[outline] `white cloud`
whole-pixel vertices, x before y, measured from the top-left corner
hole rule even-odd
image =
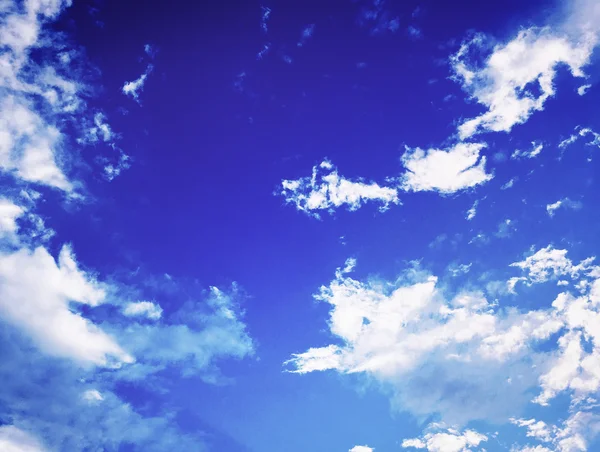
[[[4,283],[0,287],[0,312],[4,318],[23,329],[41,349],[52,355],[71,358],[84,363],[91,363],[103,366],[114,366],[124,362],[132,362],[133,358],[121,349],[115,340],[94,324],[70,309],[70,303],[78,303],[95,306],[101,303],[104,297],[104,291],[89,275],[79,269],[70,249],[65,246],[61,250],[57,263],[45,248],[40,247],[33,251],[23,249],[7,254],[0,254],[0,277]]]
[[[0,428],[0,449],[4,452],[43,452],[45,449],[37,439],[28,433],[12,425],[2,425]]]
[[[559,208],[567,209],[578,210],[582,208],[582,203],[579,201],[573,201],[568,198],[564,198],[553,203],[549,204],[546,207],[547,212],[550,217],[553,217]]]
[[[125,305],[122,311],[125,316],[132,317],[145,317],[152,320],[156,320],[161,318],[163,310],[158,304],[152,302],[146,301],[142,301],[138,302],[130,302]]]
[[[388,209],[390,204],[400,204],[396,188],[383,187],[373,182],[353,181],[338,175],[337,170],[329,161],[325,160],[320,165],[313,167],[312,176],[293,180],[283,180],[281,193],[287,203],[293,204],[298,210],[314,216],[319,217],[317,210],[327,210],[331,212],[336,208],[345,205],[352,211],[356,210],[369,201],[374,201],[382,204],[379,210],[384,211]]]
[[[407,439],[402,442],[402,447],[406,448],[425,449],[429,452],[469,452],[471,447],[477,447],[481,443],[487,441],[488,437],[473,430],[467,429],[462,432],[453,428],[447,428],[442,425],[436,424],[430,424],[425,434],[419,438]]]
[[[96,403],[100,402],[104,400],[104,398],[102,395],[98,390],[94,389],[88,389],[82,394],[82,398],[89,403]]]
[[[469,221],[473,219],[476,216],[478,204],[479,202],[477,199],[473,204],[471,208],[467,211],[466,219]]]
[[[577,126],[574,133],[567,138],[561,141],[558,146],[560,149],[564,149],[577,141],[581,138],[586,137],[591,137],[591,140],[586,143],[586,145],[591,146],[600,146],[600,134],[597,133],[590,128],[584,128]]]
[[[584,452],[588,450],[589,441],[593,440],[600,432],[600,416],[594,413],[587,411],[574,411],[562,424],[562,426],[552,425],[533,419],[511,419],[511,422],[519,426],[527,428],[527,436],[538,440],[552,447],[553,450],[541,445],[527,447],[518,449],[519,452],[549,452],[552,450],[559,452]]]
[[[476,419],[487,419],[505,416],[529,402],[528,390],[535,385],[542,370],[534,372],[531,368],[530,344],[547,339],[564,325],[550,310],[520,312],[513,308],[498,310],[478,291],[461,291],[450,300],[446,300],[436,278],[422,273],[401,276],[396,282],[378,281],[360,282],[349,277],[340,269],[336,278],[314,297],[331,305],[329,329],[339,342],[293,355],[286,365],[291,367],[290,371],[302,374],[315,371],[335,370],[341,373],[365,373],[393,390],[393,398],[395,405],[418,416],[427,416],[437,412],[446,422],[454,424]]]
[[[125,82],[122,88],[123,94],[130,96],[137,102],[140,103],[138,91],[143,91],[144,86],[148,76],[153,70],[153,65],[149,63],[146,69],[138,78],[134,80],[129,82]]]
[[[513,187],[514,185],[514,184],[518,178],[516,177],[514,177],[512,178],[500,187],[502,191]]]
[[[539,155],[544,147],[543,143],[534,141],[530,144],[532,145],[531,149],[523,151],[518,149],[515,150],[511,156],[511,159],[522,159],[526,158],[530,159],[535,157]]]
[[[373,452],[375,449],[368,446],[364,446],[358,445],[350,449],[349,452]]]
[[[477,35],[471,40],[463,44],[458,52],[450,58],[455,78],[469,95],[486,109],[483,113],[462,123],[458,129],[460,137],[464,139],[485,131],[510,131],[514,125],[525,123],[533,112],[543,110],[545,102],[555,94],[554,81],[558,66],[566,66],[573,77],[584,77],[583,69],[590,61],[592,52],[598,41],[598,18],[600,14],[594,1],[584,0],[569,3],[569,14],[556,23],[543,28],[533,27],[520,30],[515,38],[506,43],[496,45],[482,63],[472,56],[480,53],[484,46],[485,36]]]
[[[481,155],[481,151],[486,145],[482,143],[459,143],[447,150],[432,149],[426,150],[418,148],[413,149],[406,147],[406,151],[401,160],[408,171],[401,178],[401,188],[407,191],[436,191],[442,193],[451,193],[479,185],[490,180],[493,176],[485,171],[486,157]]]
[[[582,96],[586,94],[589,89],[590,89],[592,85],[590,84],[585,84],[578,87],[577,90],[578,95]]]
[[[10,241],[16,241],[16,234],[18,230],[18,225],[16,220],[24,214],[25,210],[24,208],[15,204],[11,201],[5,198],[0,198],[0,239],[7,239]]]
[[[512,263],[511,266],[519,268],[528,274],[522,280],[528,282],[529,284],[546,282],[551,279],[556,279],[567,276],[573,279],[577,278],[582,274],[584,274],[592,269],[591,264],[594,258],[588,258],[576,265],[568,258],[566,257],[567,251],[556,249],[550,245],[541,249],[529,256],[523,261]]]

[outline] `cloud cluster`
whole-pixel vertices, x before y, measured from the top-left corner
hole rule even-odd
[[[356,210],[367,202],[377,202],[381,204],[379,210],[383,212],[387,210],[391,204],[400,204],[397,188],[383,187],[373,182],[368,183],[360,180],[352,181],[338,174],[337,169],[328,161],[326,160],[314,167],[311,177],[306,177],[295,180],[283,180],[281,194],[285,199],[286,203],[293,204],[298,210],[319,218],[318,210],[325,210],[333,212],[334,208],[346,205],[349,210]]]
[[[452,193],[479,185],[490,180],[493,176],[485,171],[486,157],[481,155],[481,151],[486,147],[484,143],[458,143],[447,150],[433,149],[425,150],[418,148],[412,149],[407,147],[405,153],[402,158],[402,162],[408,171],[401,177],[401,185],[404,190],[411,191],[436,191],[440,193]]]
[[[565,250],[556,250],[549,246],[512,265],[526,273],[524,280],[530,284],[546,282],[551,279],[568,278],[574,281],[575,295],[569,291],[561,292],[553,302],[532,310],[522,310],[512,307],[501,307],[489,302],[482,291],[462,289],[449,298],[438,278],[418,269],[409,271],[393,282],[374,279],[363,282],[348,277],[354,262],[337,271],[336,278],[321,289],[315,298],[331,306],[328,327],[337,342],[293,355],[286,363],[291,372],[303,374],[318,371],[334,370],[344,374],[366,374],[378,381],[392,394],[392,400],[397,407],[423,419],[435,414],[450,425],[462,425],[474,420],[505,422],[518,414],[529,402],[547,406],[558,394],[564,393],[571,397],[573,406],[583,406],[600,388],[600,268],[592,265],[592,257],[576,265],[567,258]],[[468,439],[486,440],[473,433],[466,437],[457,430],[438,432],[429,431],[421,438],[406,440],[404,445],[432,450],[463,450],[469,446]],[[573,435],[565,433],[555,437],[565,441]]]
[[[488,437],[473,430],[468,429],[462,432],[453,428],[449,428],[435,423],[428,426],[425,434],[418,438],[408,439],[403,440],[402,445],[403,448],[424,449],[430,452],[458,452],[469,451],[471,447],[477,447],[483,442],[487,441]]]

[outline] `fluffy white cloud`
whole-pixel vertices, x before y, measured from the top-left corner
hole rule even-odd
[[[493,176],[485,171],[486,157],[480,154],[485,145],[481,143],[459,143],[447,150],[433,149],[425,150],[418,148],[407,148],[401,160],[408,171],[401,178],[401,188],[407,191],[436,191],[442,193],[451,193],[478,185],[490,180]]]
[[[538,421],[534,419],[511,419],[511,422],[519,426],[527,428],[527,436],[533,438],[552,447],[553,449],[540,445],[526,447],[517,449],[520,452],[548,452],[552,450],[560,452],[584,452],[588,450],[588,443],[596,437],[600,431],[600,416],[589,411],[574,411],[560,426],[554,425],[549,425],[542,421]]]
[[[95,282],[91,276],[80,270],[69,247],[65,246],[61,250],[57,263],[46,249],[41,247],[34,250],[21,249],[15,252],[0,254],[0,313],[2,317],[26,331],[39,347],[51,355],[71,358],[84,363],[91,363],[103,366],[114,366],[124,362],[132,362],[133,358],[122,349],[113,338],[70,308],[70,303],[78,303],[95,306],[101,303],[104,297],[104,290]]]
[[[524,281],[529,284],[546,282],[551,279],[556,279],[566,277],[574,279],[595,269],[591,264],[594,259],[593,257],[584,260],[578,264],[574,264],[567,256],[567,250],[559,250],[550,245],[537,251],[522,261],[510,264],[512,267],[516,267],[526,272],[526,277],[521,277],[511,278],[509,283],[513,288],[517,281]]]
[[[394,390],[393,398],[400,408],[421,416],[439,413],[444,420],[453,424],[475,419],[487,419],[507,414],[528,402],[527,390],[536,384],[541,370],[532,373],[529,354],[533,343],[545,340],[564,325],[549,309],[521,313],[513,308],[497,309],[479,292],[463,291],[446,301],[436,277],[420,273],[402,276],[394,283],[380,281],[360,282],[345,275],[350,267],[338,271],[336,278],[315,297],[331,305],[329,329],[340,342],[293,355],[287,363],[291,372],[302,373],[327,370],[335,370],[342,373],[366,373]]]
[[[531,144],[532,147],[528,150],[522,150],[516,149],[511,156],[511,159],[523,159],[527,158],[530,159],[536,157],[540,154],[544,147],[543,143],[533,141]]]
[[[590,84],[585,84],[578,87],[577,90],[578,95],[582,96],[586,94],[589,89],[590,89],[592,85]]]
[[[374,449],[368,446],[364,446],[358,445],[350,449],[349,452],[372,452],[376,449]]]
[[[153,65],[149,63],[146,69],[137,79],[127,82],[123,85],[122,90],[123,94],[130,96],[137,102],[140,103],[138,91],[143,91],[144,86],[147,78],[153,69]]]
[[[533,112],[542,110],[547,99],[555,94],[554,82],[558,65],[566,66],[574,77],[584,77],[583,69],[590,61],[592,52],[598,41],[598,19],[600,15],[596,2],[588,0],[570,2],[568,10],[569,14],[558,22],[543,28],[532,27],[522,30],[509,42],[496,45],[482,63],[473,55],[479,55],[485,46],[483,35],[477,35],[471,40],[463,44],[460,49],[451,59],[455,78],[469,95],[486,109],[483,113],[462,123],[458,130],[461,138],[467,138],[484,131],[510,131],[514,125],[524,123]]]
[[[353,181],[338,175],[337,169],[326,159],[320,165],[313,167],[312,176],[293,180],[283,180],[281,193],[287,203],[291,203],[299,210],[319,218],[318,210],[327,210],[331,212],[336,208],[345,205],[351,210],[356,210],[368,201],[374,201],[381,204],[380,211],[388,210],[390,204],[400,204],[397,188],[383,187],[373,182]]]
[[[564,198],[553,203],[549,204],[545,207],[549,216],[553,217],[556,212],[559,208],[567,209],[578,210],[582,208],[582,203],[579,201],[573,201],[568,198]]]
[[[0,428],[0,449],[4,452],[43,452],[45,449],[36,438],[24,431],[12,425],[2,425]]]
[[[471,447],[477,447],[481,443],[487,441],[488,437],[473,430],[467,429],[462,432],[453,428],[448,428],[438,424],[431,424],[428,428],[426,433],[422,437],[404,440],[402,443],[403,448],[425,449],[429,452],[469,452]]]
[[[160,319],[162,315],[162,308],[157,304],[152,302],[146,301],[141,301],[139,302],[129,302],[123,307],[122,311],[125,316],[134,317],[145,317],[149,319],[154,320]]]

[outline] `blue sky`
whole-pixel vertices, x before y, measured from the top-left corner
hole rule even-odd
[[[154,2],[7,0],[0,7],[0,451],[169,450],[260,452],[510,451],[514,452],[591,451],[600,449],[600,295],[598,158],[600,135],[597,101],[600,6],[593,0],[519,2],[350,0],[325,2]]]

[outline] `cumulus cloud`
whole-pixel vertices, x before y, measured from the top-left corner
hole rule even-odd
[[[586,94],[589,89],[590,89],[592,85],[590,84],[585,84],[578,87],[577,91],[578,95],[582,96]]]
[[[12,241],[16,240],[16,235],[18,228],[17,220],[25,211],[23,207],[17,205],[10,200],[5,198],[0,198],[0,239],[8,239]]]
[[[541,152],[544,146],[542,142],[531,142],[531,148],[528,150],[523,151],[523,150],[516,149],[511,156],[511,159],[526,159],[524,158],[530,159],[538,156]]]
[[[521,312],[513,308],[497,309],[480,292],[462,291],[449,300],[445,298],[436,277],[420,272],[402,276],[395,282],[381,281],[360,282],[349,277],[341,268],[334,280],[314,297],[331,305],[329,329],[338,342],[294,355],[286,364],[295,373],[332,370],[347,374],[366,373],[392,389],[394,405],[421,418],[436,413],[452,424],[477,419],[501,418],[529,402],[528,390],[536,384],[539,373],[531,372],[531,345],[546,339],[564,325],[549,309]]]
[[[545,102],[555,94],[554,80],[559,66],[567,67],[573,77],[584,77],[584,68],[590,61],[592,52],[598,41],[598,18],[600,14],[594,1],[583,1],[569,2],[572,7],[561,20],[546,27],[533,27],[520,30],[513,40],[495,45],[482,61],[479,56],[486,53],[486,36],[479,34],[463,44],[458,52],[450,58],[455,78],[472,98],[486,109],[483,113],[460,124],[458,131],[461,138],[467,138],[485,131],[510,131],[514,125],[525,123],[534,111],[543,110]]]
[[[0,310],[2,317],[26,331],[38,346],[51,355],[71,358],[81,362],[105,366],[115,366],[125,362],[132,362],[133,358],[121,348],[113,338],[70,308],[70,303],[78,303],[90,306],[96,306],[102,303],[105,294],[101,286],[88,274],[80,270],[70,248],[65,246],[61,250],[57,262],[43,246],[34,250],[22,249],[12,253],[0,253],[0,278],[3,282],[0,286]]]
[[[473,430],[468,429],[462,432],[453,428],[448,428],[439,424],[430,424],[425,434],[419,438],[407,439],[403,440],[402,445],[403,448],[424,449],[430,452],[462,452],[470,450],[470,447],[477,447],[481,443],[487,441],[488,437]]]
[[[401,188],[407,191],[436,191],[442,193],[452,193],[479,185],[490,180],[493,176],[485,171],[486,157],[481,155],[481,151],[486,147],[484,143],[459,143],[447,150],[432,149],[426,150],[418,148],[411,149],[407,147],[405,153],[402,158],[402,162],[408,171],[401,178]]]
[[[582,208],[582,203],[579,201],[573,201],[568,198],[564,198],[553,203],[549,204],[546,207],[547,212],[550,217],[554,216],[557,210],[561,208],[564,209],[578,210]]]
[[[328,161],[326,160],[313,168],[312,177],[306,177],[295,180],[283,180],[281,194],[285,199],[286,203],[295,205],[296,209],[318,218],[318,210],[326,210],[332,212],[339,207],[345,205],[352,211],[358,209],[365,203],[371,201],[381,203],[379,211],[386,211],[391,204],[400,204],[397,188],[383,187],[373,182],[353,181],[339,175],[337,169]]]

